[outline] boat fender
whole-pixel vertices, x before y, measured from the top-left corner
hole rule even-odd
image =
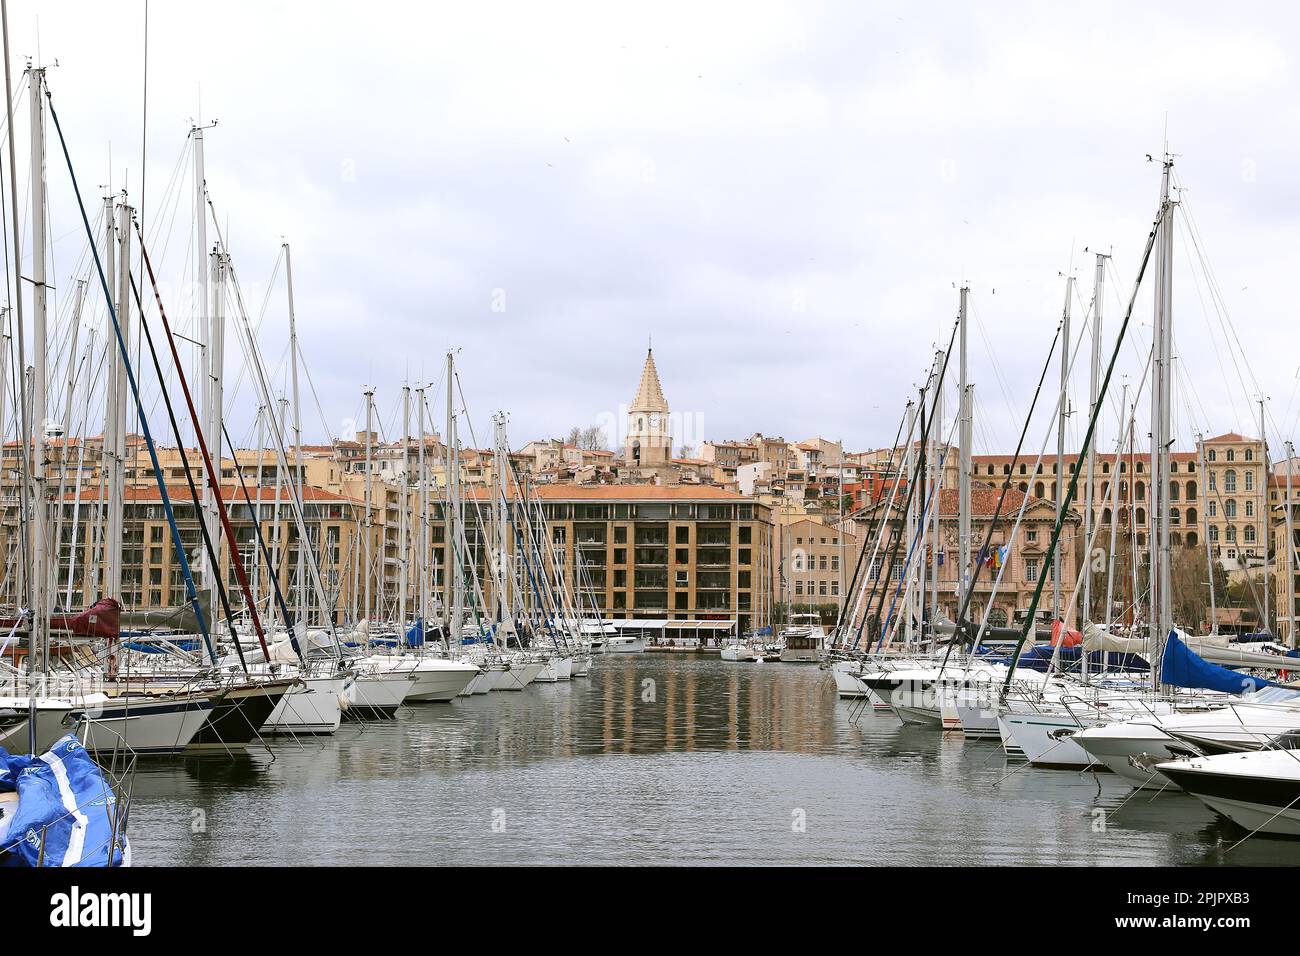
[[[340,692],[338,695],[339,704],[341,712],[346,712],[350,706],[350,702],[345,692]]]

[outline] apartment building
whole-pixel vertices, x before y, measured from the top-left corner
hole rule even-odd
[[[1045,499],[1028,496],[1017,488],[1008,491],[990,539],[989,529],[997,512],[1001,489],[981,482],[973,483],[971,497],[971,559],[981,565],[973,592],[971,617],[979,618],[993,597],[988,622],[997,627],[1015,620],[1017,610],[1027,609],[1046,561],[1056,516],[1056,506]],[[867,541],[866,581],[877,597],[870,613],[883,621],[897,586],[921,558],[928,568],[938,565],[938,604],[941,615],[955,621],[961,598],[961,570],[965,563],[960,556],[959,527],[959,490],[942,488],[938,496],[939,554],[933,554],[933,545],[927,536],[923,550],[915,550],[908,569],[908,544],[905,533],[906,513],[903,502],[897,499],[891,509],[883,498],[853,520],[859,537]],[[1078,573],[1078,543],[1081,532],[1081,516],[1072,509],[1067,515],[1060,542],[1062,591],[1072,590]],[[1039,606],[1051,611],[1054,570],[1049,566],[1047,589]],[[1009,541],[1011,527],[1023,504],[1025,509],[1019,534],[1014,541]],[[994,597],[994,582],[1001,578]],[[887,522],[882,535],[881,522]]]
[[[859,540],[854,532],[808,517],[795,517],[787,521],[780,521],[774,526],[771,588],[776,600],[789,607],[833,605],[838,609],[842,607],[854,564],[858,558]]]
[[[772,527],[769,509],[735,494],[708,485],[697,487],[645,485],[615,486],[537,485],[531,492],[545,514],[555,554],[570,587],[581,597],[584,607],[612,619],[733,621],[738,634],[771,624],[770,568]],[[470,549],[485,587],[484,600],[489,607],[493,599],[482,530],[490,526],[491,496],[479,491],[475,505],[467,506]],[[446,561],[446,550],[440,540],[435,546],[440,567]]]

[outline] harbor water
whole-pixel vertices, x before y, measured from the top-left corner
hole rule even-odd
[[[136,865],[807,864],[1295,865],[1300,862],[1300,841],[1256,836],[1231,850],[1243,833],[1187,795],[1136,793],[1113,775],[1041,770],[1006,760],[999,745],[912,726],[836,697],[832,680],[816,666],[731,663],[685,655],[643,654],[597,657],[589,678],[406,708],[392,721],[348,723],[332,738],[276,739],[270,751],[253,747],[247,756],[143,762],[135,777],[129,833]]]

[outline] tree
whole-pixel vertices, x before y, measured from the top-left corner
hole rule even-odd
[[[606,434],[600,426],[581,427],[575,426],[570,429],[566,442],[582,450],[607,450]]]

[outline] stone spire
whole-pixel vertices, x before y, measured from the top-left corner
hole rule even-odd
[[[662,390],[651,347],[648,351],[636,395],[628,409],[628,421],[624,460],[629,468],[638,469],[667,466],[671,457],[672,439],[669,429],[669,406]]]
[[[653,355],[652,349],[648,349],[647,356],[636,395],[630,407],[631,412],[656,412],[666,415],[669,411],[668,404],[662,390]]]

